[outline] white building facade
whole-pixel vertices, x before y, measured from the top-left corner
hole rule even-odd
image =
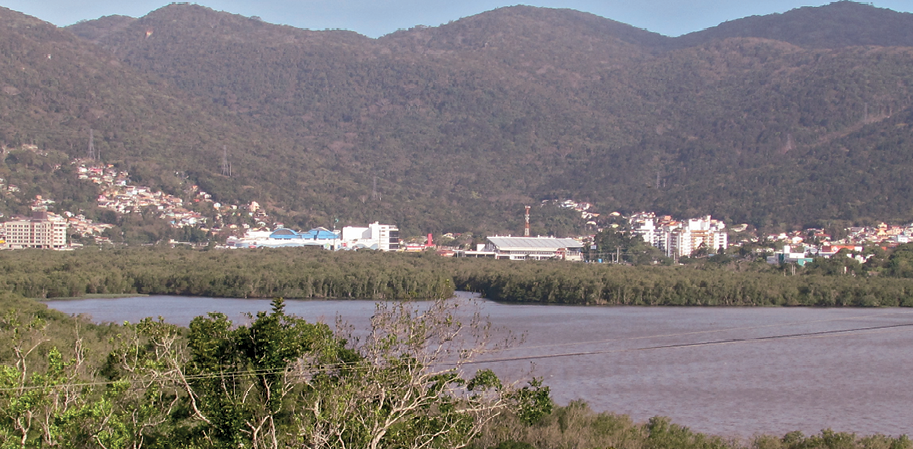
[[[40,217],[16,220],[2,223],[2,230],[5,237],[4,247],[11,249],[35,248],[42,249],[59,249],[67,247],[67,230],[68,226],[66,220],[59,217],[50,218],[45,214]]]
[[[654,213],[650,212],[640,212],[632,215],[629,219],[630,227],[633,233],[641,237],[647,243],[653,246],[659,247],[656,225],[656,217]]]
[[[399,229],[393,225],[384,225],[376,222],[364,227],[355,227],[349,226],[343,227],[341,237],[341,249],[356,249],[361,248],[374,249],[384,251],[396,251],[400,249]]]
[[[701,247],[705,248],[707,252],[712,254],[728,248],[728,235],[725,223],[708,216],[681,221],[676,221],[667,216],[657,219],[656,214],[643,212],[632,215],[629,220],[632,233],[641,237],[647,243],[664,251],[666,257],[678,258],[685,256],[689,256]]]

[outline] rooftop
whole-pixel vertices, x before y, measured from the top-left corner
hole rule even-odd
[[[496,236],[487,238],[494,245],[503,250],[528,250],[532,251],[551,250],[555,250],[563,248],[582,248],[583,244],[574,239],[568,238],[536,237],[520,237]]]

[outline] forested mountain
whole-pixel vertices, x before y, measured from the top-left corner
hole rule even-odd
[[[97,41],[114,32],[122,30],[136,20],[132,17],[119,15],[112,15],[89,21],[82,21],[67,27],[71,31],[79,36],[92,41]]]
[[[841,0],[824,7],[805,7],[792,10],[785,13],[750,17],[729,21],[719,25],[675,39],[675,46],[691,46],[705,43],[710,40],[738,37],[753,37],[777,40],[808,48],[839,48],[851,46],[913,46],[913,14],[897,12],[853,1]]]
[[[34,141],[76,155],[84,151],[89,125],[105,138],[102,158],[140,167],[146,174],[179,172],[222,199],[258,200],[300,225],[325,225],[335,216],[346,224],[377,220],[395,222],[408,233],[454,230],[517,231],[522,228],[522,205],[553,197],[592,201],[601,211],[647,209],[684,216],[704,214],[771,227],[849,220],[913,220],[913,155],[910,149],[913,47],[911,15],[850,2],[738,20],[678,38],[666,37],[586,13],[520,6],[499,9],[435,27],[414,27],[373,40],[348,31],[312,31],[271,24],[194,5],[172,4],[138,19],[113,16],[78,24],[66,31],[5,10],[0,18],[0,35],[6,62],[2,139],[7,146]],[[221,147],[227,148],[233,168],[231,178],[220,174]],[[546,233],[550,226],[534,213],[533,224]],[[19,74],[32,71],[31,82]]]
[[[89,140],[89,129],[94,129],[94,145],[104,161],[127,165],[139,180],[167,187],[178,185],[174,169],[187,170],[212,164],[212,160],[219,161],[223,144],[244,145],[252,152],[264,153],[271,136],[205,104],[160,78],[139,73],[96,46],[54,26],[3,8],[0,12],[0,32],[3,58],[0,67],[0,139],[4,149],[5,165],[0,167],[8,183],[22,185],[29,180],[18,178],[20,165],[41,165],[48,162],[40,157],[29,157],[25,164],[19,158],[9,159],[7,152],[24,144],[32,144],[44,151],[51,150],[68,153],[71,157],[85,157]]]

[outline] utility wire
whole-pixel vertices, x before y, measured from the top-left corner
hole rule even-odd
[[[613,349],[594,351],[586,351],[550,354],[529,356],[521,356],[469,361],[463,364],[475,364],[533,360],[555,358],[606,354],[615,353],[635,352],[660,349],[669,349],[686,348],[752,342],[770,340],[828,336],[839,334],[855,333],[875,330],[900,329],[913,327],[913,323],[878,326],[863,328],[846,329],[789,334],[746,338],[737,338],[703,342],[660,345],[636,348]]]
[[[736,331],[753,330],[778,327],[805,325],[842,321],[846,321],[888,317],[894,315],[908,315],[913,314],[913,312],[894,312],[885,314],[869,315],[862,315],[847,317],[817,320],[791,322],[754,326],[735,327],[697,331],[665,334],[616,338],[601,340],[577,342],[546,344],[534,346],[520,346],[502,349],[500,352],[516,350],[543,349],[584,345],[594,345],[625,341],[676,337],[707,334]]]
[[[635,348],[611,349],[592,351],[584,351],[522,356],[463,361],[459,363],[451,362],[442,362],[438,365],[474,365],[559,358],[635,352],[665,349],[678,349],[785,339],[827,337],[872,331],[898,331],[913,328],[913,322],[889,325],[777,335],[747,338],[737,338],[702,342],[659,345]],[[243,370],[207,373],[183,376],[186,380],[228,379],[287,373],[293,374],[297,371],[285,368],[268,370]],[[346,363],[336,363],[299,371],[305,375],[323,374],[346,370],[366,371],[377,368],[374,366],[362,366]],[[40,385],[0,388],[0,391],[19,391],[58,387],[84,387],[113,385],[119,381],[96,381],[94,382],[66,383],[51,385]],[[154,381],[150,376],[129,380],[133,384]],[[825,322],[852,319],[851,317],[833,320],[819,320]],[[742,327],[742,329],[762,328],[772,326]],[[635,337],[635,339],[664,337],[662,336],[652,336],[650,337]],[[695,332],[675,335],[701,334],[706,332]],[[532,349],[528,347],[519,349]]]

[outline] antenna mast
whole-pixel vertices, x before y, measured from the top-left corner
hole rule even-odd
[[[96,158],[94,144],[94,132],[92,128],[90,128],[89,131],[89,135],[88,152],[87,150],[88,155],[87,156],[89,160],[95,160]]]
[[[227,152],[227,146],[223,146],[222,166],[221,169],[222,175],[226,176],[231,177],[231,167],[228,161]]]
[[[530,206],[525,206],[525,222],[524,237],[529,237],[530,235],[530,226],[529,222],[530,216],[529,212],[530,210]]]

